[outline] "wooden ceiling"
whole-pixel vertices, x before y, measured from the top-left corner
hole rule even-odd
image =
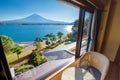
[[[92,8],[96,8],[100,10],[104,9],[103,8],[103,5],[101,1],[99,0],[57,0],[59,1],[67,3],[71,5],[75,5],[75,3],[78,7],[79,6],[87,8],[86,7]]]

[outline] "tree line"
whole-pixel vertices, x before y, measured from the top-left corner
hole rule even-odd
[[[35,41],[34,39],[34,44],[32,45],[36,46],[36,49],[34,49],[39,51],[43,49],[44,48],[45,48],[43,45],[44,40],[45,42],[45,43],[47,46],[47,48],[51,48],[49,47],[53,45],[57,42],[59,42],[59,44],[62,40],[63,33],[62,32],[58,32],[57,35],[57,36],[52,33],[46,34],[44,38],[36,37]],[[12,53],[16,53],[18,58],[19,61],[19,55],[23,52],[23,48],[25,47],[19,46],[17,43],[16,45],[12,38],[9,37],[5,35],[1,35],[3,36],[0,36],[0,38],[2,42],[3,47],[6,54],[8,54],[12,52]]]

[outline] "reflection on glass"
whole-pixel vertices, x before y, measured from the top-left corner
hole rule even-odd
[[[91,19],[92,14],[86,11],[85,13],[84,22],[83,32],[82,41],[82,46],[81,44],[82,48],[81,46],[81,52],[79,53],[83,54],[87,51],[87,47],[89,35],[90,31]]]

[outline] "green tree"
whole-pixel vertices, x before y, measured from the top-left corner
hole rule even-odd
[[[78,28],[79,20],[75,20],[74,25],[72,27],[72,34],[71,39],[72,41],[76,41],[78,32]],[[88,25],[90,21],[90,18],[89,17],[84,20],[83,35],[85,35],[87,34]]]
[[[49,38],[51,41],[53,37],[54,37],[56,36],[52,33],[49,34]]]
[[[75,20],[74,25],[74,27],[78,27],[79,21],[80,20]]]
[[[61,42],[63,34],[62,32],[58,32],[57,35]]]
[[[50,42],[51,41],[47,40],[45,42],[48,48],[50,46]]]
[[[57,40],[56,36],[52,33],[48,34],[45,35],[45,36],[47,39],[47,43],[49,43],[49,42],[53,44],[55,40],[56,41]]]
[[[43,42],[43,39],[39,37],[36,37],[35,41],[34,39],[34,44],[32,45],[36,46],[36,50],[39,51],[40,51],[45,48],[45,46]]]
[[[39,37],[36,37],[35,41],[34,39],[34,46],[36,46],[41,42],[43,42],[43,39]]]
[[[63,41],[67,41],[69,39],[68,36],[63,36]]]
[[[49,47],[51,43],[50,41],[50,37],[51,35],[50,34],[46,34],[45,37],[46,41],[45,39],[45,45],[46,43],[47,47]]]
[[[70,34],[67,34],[68,39],[69,41],[72,35],[72,33],[68,33]]]
[[[89,27],[90,22],[89,24],[90,21],[90,18],[89,17],[85,19],[85,21],[83,31],[83,35],[87,35],[87,30]]]
[[[52,33],[50,33],[50,40],[53,45],[54,43],[57,39],[55,35]]]
[[[46,34],[45,37],[48,41],[50,38],[50,34]]]
[[[55,35],[53,37],[52,35],[51,41],[53,45],[56,41],[57,39],[57,37]]]
[[[43,55],[37,51],[33,51],[31,54],[31,60],[34,65],[37,66],[48,61],[47,60],[44,56],[45,55]]]
[[[18,59],[19,61],[19,56],[23,51],[21,46],[16,45],[15,47],[11,49],[12,52],[17,54]]]
[[[15,45],[14,41],[9,37],[5,35],[1,35],[3,36],[0,36],[0,38],[2,41],[3,46],[5,53],[9,53],[11,48],[13,48]]]
[[[69,38],[73,41],[76,41],[78,32],[78,27],[79,21],[77,20],[75,20],[74,25],[72,27],[72,31],[71,38]]]

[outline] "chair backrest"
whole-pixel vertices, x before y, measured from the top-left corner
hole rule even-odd
[[[89,65],[94,67],[100,71],[101,73],[101,79],[99,80],[104,80],[105,77],[107,73],[109,66],[109,61],[107,57],[100,53],[96,52],[86,52],[80,59],[80,61],[79,66],[85,65]]]

